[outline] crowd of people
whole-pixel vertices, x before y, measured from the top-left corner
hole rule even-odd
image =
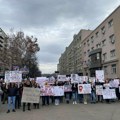
[[[0,100],[2,104],[8,104],[8,108],[7,113],[10,113],[11,109],[12,111],[12,112],[16,112],[16,109],[20,109],[22,105],[22,109],[24,113],[25,112],[27,108],[30,112],[31,108],[38,109],[40,108],[40,104],[43,106],[53,104],[58,105],[59,103],[66,102],[66,104],[70,104],[72,102],[73,104],[77,104],[80,103],[87,104],[89,101],[91,104],[95,104],[99,102],[104,102],[109,103],[117,101],[120,101],[120,92],[119,88],[120,84],[118,84],[118,87],[114,88],[109,84],[111,80],[110,79],[106,79],[104,83],[96,82],[90,82],[91,86],[91,93],[89,94],[78,94],[78,83],[71,83],[71,81],[59,82],[56,79],[53,85],[52,83],[53,86],[60,86],[71,85],[71,91],[67,92],[64,93],[64,96],[40,96],[40,101],[42,102],[36,103],[27,103],[21,102],[23,90],[24,87],[35,88],[39,88],[40,90],[41,86],[34,80],[32,80],[26,79],[28,80],[24,80],[20,83],[4,83],[4,81],[1,81],[0,84]],[[96,92],[96,85],[102,85],[103,89],[107,89],[107,88],[111,89],[115,89],[116,94],[117,98],[115,99],[103,99],[103,95],[97,95]],[[87,84],[89,83],[84,81],[82,84]],[[47,85],[48,83],[44,84]],[[120,80],[119,81],[120,83]],[[11,108],[12,106],[12,109]]]

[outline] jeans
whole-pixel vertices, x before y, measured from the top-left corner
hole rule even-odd
[[[84,102],[83,101],[83,94],[79,94],[78,97],[80,103]]]
[[[23,111],[25,111],[26,104],[27,104],[28,108],[29,111],[30,109],[31,103],[27,103],[23,103]]]
[[[91,104],[92,102],[95,103],[96,101],[96,96],[94,91],[92,91],[90,96],[91,100]]]
[[[66,92],[66,101],[69,101],[70,99],[70,93],[68,92]]]
[[[77,94],[77,92],[73,92],[72,94],[73,98],[73,101],[77,101],[78,92]]]
[[[10,107],[12,103],[12,110],[15,109],[15,102],[16,96],[8,96],[8,110],[10,110]]]
[[[97,101],[99,102],[103,102],[103,96],[101,95],[97,95]]]
[[[49,96],[42,96],[42,105],[46,105],[46,101],[48,106],[49,104]]]
[[[84,104],[86,102],[87,104],[88,95],[86,94],[83,95],[84,100]]]

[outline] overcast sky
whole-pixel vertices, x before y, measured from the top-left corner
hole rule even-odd
[[[7,34],[11,27],[12,28],[17,31],[20,30],[24,31],[27,35],[32,35],[38,38],[39,45],[41,50],[40,51],[37,55],[40,69],[41,69],[42,73],[52,73],[57,70],[57,66],[59,58],[64,51],[66,46],[70,44],[73,39],[73,35],[78,33],[81,29],[95,29],[112,11],[120,5],[120,0],[0,0],[0,26]]]

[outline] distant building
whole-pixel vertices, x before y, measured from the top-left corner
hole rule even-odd
[[[69,46],[65,48],[67,49],[65,51],[62,55],[61,53],[61,57],[59,59],[58,70],[60,74],[67,74],[65,75],[69,74],[68,75],[72,73],[82,73],[82,60],[81,62],[82,58],[81,59],[82,55],[81,42],[82,41],[91,33],[91,30],[80,30],[80,32],[76,35],[74,35],[73,40]]]

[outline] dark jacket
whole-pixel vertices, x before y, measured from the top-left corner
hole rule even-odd
[[[8,96],[16,96],[17,94],[18,88],[16,87],[9,87],[7,90]]]
[[[72,84],[72,92],[77,92],[78,90],[78,84],[74,84],[76,85]]]

